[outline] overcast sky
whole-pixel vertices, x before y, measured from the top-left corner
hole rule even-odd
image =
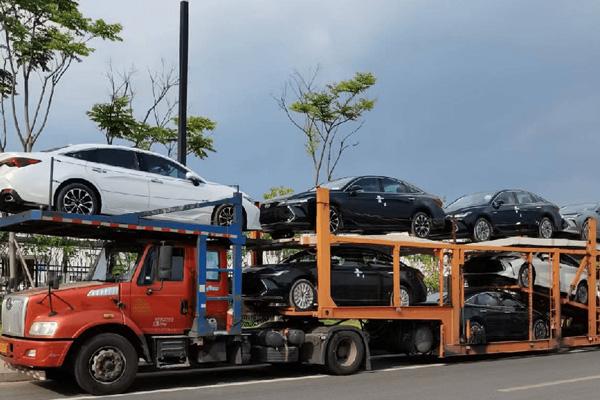
[[[205,160],[191,160],[189,165],[204,177],[221,183],[240,184],[245,191],[259,199],[270,186],[285,185],[301,191],[312,183],[311,163],[304,151],[302,135],[291,126],[272,99],[294,68],[304,72],[319,63],[322,69],[321,82],[349,78],[357,71],[372,71],[379,80],[370,94],[378,100],[359,135],[360,144],[342,160],[336,175],[381,174],[402,178],[449,200],[467,192],[510,187],[530,189],[558,203],[600,199],[599,161],[600,145],[600,1],[423,1],[371,1],[191,0],[190,5],[190,63],[189,114],[207,116],[219,122],[214,135],[217,152]],[[159,67],[161,58],[177,65],[179,0],[81,0],[82,11],[89,16],[123,24],[123,43],[94,42],[96,53],[71,69],[58,93],[48,129],[37,145],[38,149],[65,143],[100,142],[104,139],[84,113],[96,102],[106,100],[107,89],[103,74],[110,59],[117,70],[135,66],[140,71],[137,100],[142,104],[149,101],[143,71]]]

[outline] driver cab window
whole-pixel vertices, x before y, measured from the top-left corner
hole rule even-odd
[[[206,265],[207,269],[215,269],[220,267],[219,252],[217,251],[208,251],[206,257]],[[211,270],[207,270],[206,275],[206,279],[209,281],[219,281],[219,271]]]
[[[184,275],[184,268],[185,252],[184,248],[167,246],[155,247],[150,250],[144,262],[143,268],[139,276],[138,281],[138,285],[149,285],[157,281],[183,281]]]

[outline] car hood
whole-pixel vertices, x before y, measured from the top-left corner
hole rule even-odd
[[[277,197],[270,200],[263,202],[263,204],[273,205],[300,200],[315,198],[316,194],[314,191],[306,191],[304,192]]]
[[[488,206],[488,204],[480,204],[482,205],[477,205],[460,208],[451,210],[449,210],[445,208],[444,211],[448,216],[451,216],[455,214],[460,214],[471,211],[471,212],[476,211],[482,210]]]

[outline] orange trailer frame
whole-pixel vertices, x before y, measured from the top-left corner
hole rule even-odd
[[[318,304],[315,310],[303,312],[287,309],[281,310],[280,314],[288,316],[311,317],[322,319],[334,319],[430,321],[438,321],[440,325],[440,335],[439,356],[454,355],[502,353],[557,350],[562,347],[592,346],[600,344],[597,295],[597,283],[599,267],[599,254],[596,242],[596,220],[590,220],[588,242],[577,246],[507,246],[472,243],[463,244],[399,238],[388,235],[373,236],[365,235],[335,235],[330,232],[329,224],[330,206],[328,189],[316,188],[316,236],[306,235],[301,237],[301,244],[316,246],[318,283],[317,288]],[[481,251],[492,252],[518,252],[524,254],[530,265],[533,255],[537,253],[548,253],[552,264],[552,284],[549,295],[549,309],[550,335],[548,339],[534,340],[532,329],[534,288],[531,268],[529,268],[529,288],[520,288],[526,293],[529,305],[529,340],[491,343],[483,345],[468,344],[468,330],[461,326],[464,303],[464,280],[462,272],[466,254]],[[337,306],[330,295],[331,281],[330,247],[337,244],[361,244],[381,246],[391,248],[393,256],[393,300],[390,306]],[[439,275],[440,293],[444,293],[444,254],[451,254],[449,293],[450,303],[446,304],[442,295],[438,306],[400,306],[400,251],[407,248],[417,252],[435,254],[439,260]],[[571,284],[572,289],[584,271],[588,272],[588,306],[561,297],[560,286],[560,254],[578,255],[583,257],[574,280]],[[588,327],[586,336],[562,337],[561,311],[562,305],[570,305],[587,310]]]

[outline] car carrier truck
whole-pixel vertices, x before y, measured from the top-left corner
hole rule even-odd
[[[332,235],[329,230],[329,193],[320,187],[317,191],[317,214],[316,235],[305,235],[293,242],[294,246],[314,246],[317,252],[318,302],[312,310],[300,311],[283,307],[277,309],[272,320],[254,327],[243,327],[242,253],[245,247],[258,254],[265,241],[247,240],[242,230],[241,194],[222,200],[219,204],[233,204],[236,212],[235,222],[229,226],[208,226],[157,219],[157,215],[181,210],[181,207],[118,216],[69,214],[40,210],[33,210],[0,219],[0,230],[103,240],[105,244],[86,282],[60,286],[51,280],[49,286],[7,295],[2,304],[3,333],[0,337],[0,357],[10,367],[51,379],[72,376],[84,391],[98,395],[123,392],[132,384],[138,371],[271,363],[301,363],[321,366],[333,374],[350,374],[370,367],[370,350],[394,339],[394,350],[412,354],[433,354],[440,357],[475,354],[556,350],[560,348],[599,345],[597,296],[589,296],[588,305],[576,303],[559,293],[559,257],[562,252],[581,256],[580,270],[589,272],[588,288],[597,288],[598,260],[594,221],[587,242],[563,240],[518,239],[501,243],[460,244],[422,240],[396,235]],[[552,261],[552,289],[547,293],[537,293],[534,287],[511,287],[523,292],[529,303],[529,340],[474,344],[470,339],[469,321],[463,321],[464,289],[461,267],[469,253],[482,251],[519,251],[527,259],[540,252],[547,253]],[[393,254],[394,291],[389,306],[339,307],[331,297],[330,248],[342,242],[387,247]],[[400,256],[413,253],[431,254],[439,261],[439,291],[449,293],[433,305],[400,306]],[[550,336],[542,340],[534,340],[531,330],[533,307],[539,296],[548,308]],[[587,324],[583,332],[567,337],[561,332],[569,308],[583,315]],[[384,337],[371,335],[369,325],[384,331]],[[182,208],[214,206],[212,202],[189,205]],[[359,320],[361,324],[332,323],[332,321]]]

